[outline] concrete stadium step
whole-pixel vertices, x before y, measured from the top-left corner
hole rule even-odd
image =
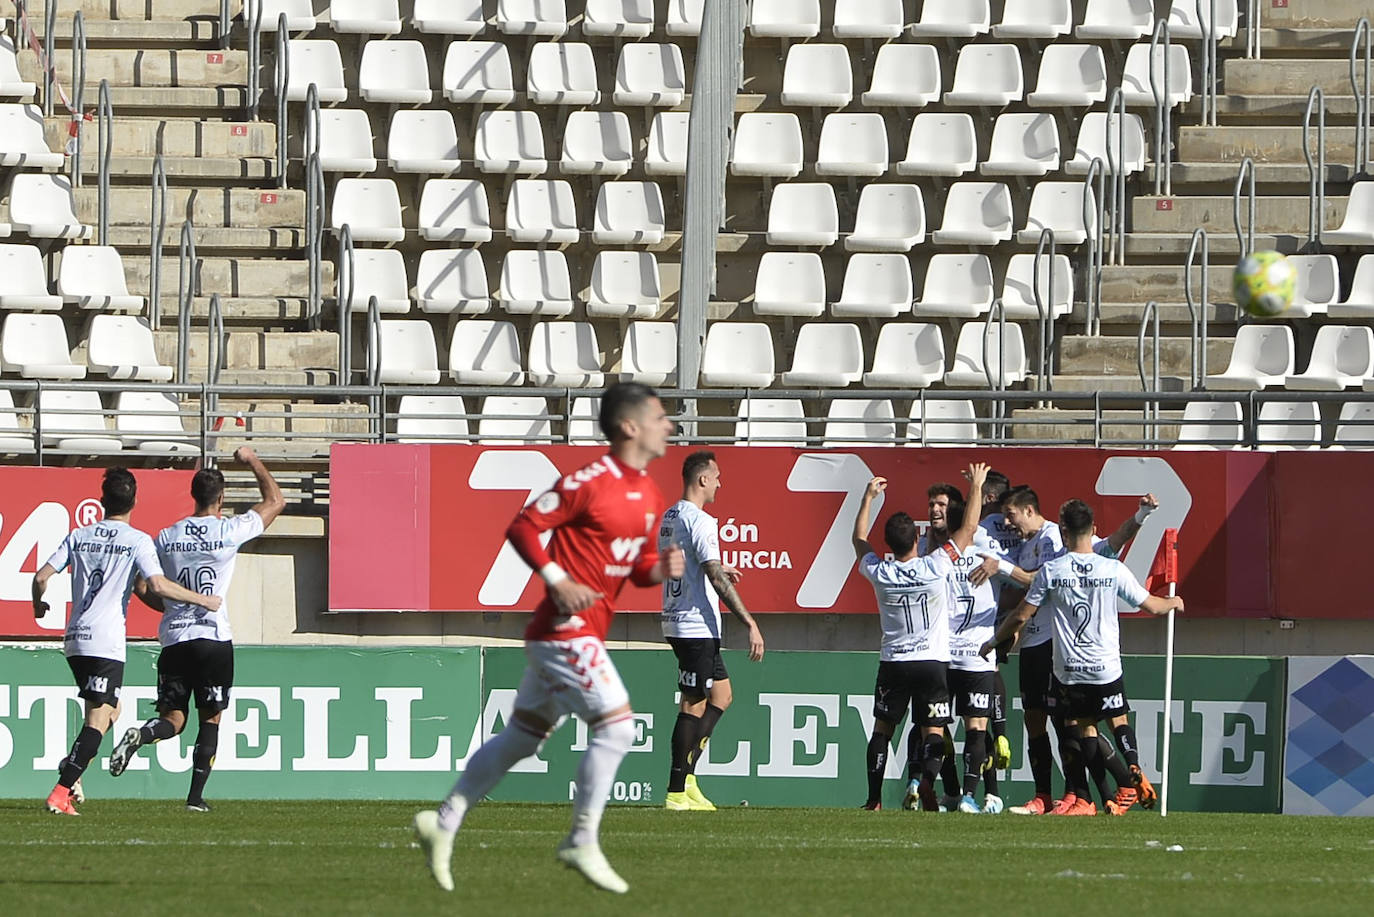
[[[1056,371],[1066,376],[1109,376],[1136,379],[1138,385],[1137,365],[1138,345],[1135,335],[1100,336],[1068,335],[1059,338],[1059,357]],[[1160,353],[1160,370],[1162,374],[1185,377],[1191,372],[1191,342],[1186,338],[1161,338]],[[1224,366],[1230,355],[1234,338],[1208,336],[1208,365]],[[1152,367],[1152,347],[1147,335],[1146,346],[1147,372]]]
[[[1199,226],[1218,234],[1234,232],[1234,204],[1232,196],[1177,196],[1166,198],[1149,195],[1136,195],[1131,204],[1132,233],[1192,231]],[[1307,232],[1309,219],[1309,202],[1307,197],[1287,197],[1258,195],[1256,199],[1256,220],[1254,228],[1257,233]],[[1340,225],[1346,210],[1347,198],[1327,196],[1325,203],[1324,227],[1334,228]],[[1242,201],[1242,220],[1248,220],[1246,208]]]
[[[58,0],[59,19],[71,19],[79,9],[88,20],[155,20],[178,21],[193,18],[218,20],[221,8],[221,0]],[[44,22],[47,4],[46,0],[34,0],[28,4],[30,21],[35,29],[41,29]],[[16,18],[16,6],[13,0],[0,0],[0,17]],[[230,0],[229,12],[232,19],[241,17],[243,0]]]
[[[168,226],[179,231],[182,222],[189,218],[197,228],[226,228],[259,229],[304,227],[305,194],[298,190],[267,190],[232,188],[197,188],[169,187],[167,197]],[[147,187],[113,186],[109,193],[109,222],[111,226],[138,226],[147,229],[150,215],[150,193]],[[77,214],[84,223],[93,224],[98,220],[98,189],[89,184],[75,190]]]
[[[169,177],[207,178],[266,178],[275,176],[276,126],[265,122],[243,123],[187,118],[140,118],[124,116],[117,112],[112,133],[111,168],[113,175],[151,176],[156,156],[161,153]],[[83,174],[98,174],[99,128],[93,120],[83,125]],[[55,151],[63,150],[68,139],[69,120],[56,117],[45,121],[45,137],[48,147]]]
[[[189,181],[210,181],[214,182],[245,181],[259,184],[274,181],[277,174],[275,157],[209,158],[186,157],[174,158],[164,156],[163,165],[168,178]],[[156,164],[156,157],[127,157],[111,156],[110,173],[114,178],[127,177],[150,180]],[[81,173],[89,182],[100,173],[100,164],[94,148],[87,146],[83,149]]]
[[[1094,425],[1093,411],[1047,408],[1015,410],[1012,415],[1011,436],[1018,440],[1045,441],[1082,440],[1085,435],[1091,436]],[[1160,410],[1159,421],[1166,421],[1156,428],[1143,425],[1143,410],[1104,410],[1102,414],[1103,422],[1099,428],[1102,440],[1108,442],[1125,442],[1152,439],[1164,442],[1177,441],[1182,411]]]
[[[203,44],[209,47],[218,47],[221,32],[217,15],[213,18],[191,18],[176,20],[101,19],[83,15],[85,33],[89,47],[105,44],[144,47],[163,45],[183,46],[193,44]],[[62,11],[53,32],[60,46],[73,40],[74,12]],[[31,20],[35,33],[42,37],[46,34],[45,23],[41,15],[32,15]],[[235,28],[231,20],[230,32]]]
[[[257,373],[295,374],[303,372],[334,373],[338,362],[338,337],[334,332],[318,331],[231,331],[225,336],[225,372],[246,375]],[[188,348],[188,366],[192,372],[202,374],[193,381],[201,381],[209,354],[206,330],[202,327],[193,327]],[[162,328],[154,333],[156,352],[164,365],[175,365],[177,334],[174,323],[170,328],[164,321]],[[281,379],[274,379],[271,384],[290,384]],[[248,382],[243,377],[234,381]]]
[[[198,255],[213,251],[247,250],[277,253],[298,253],[305,248],[306,234],[304,228],[254,228],[194,227],[194,238]],[[154,234],[145,217],[143,226],[110,226],[108,243],[122,249],[149,249]],[[181,225],[169,213],[169,220],[162,239],[162,248],[175,251],[180,247]]]
[[[1123,366],[1119,372],[1099,374],[1056,373],[1053,384],[1055,392],[1079,394],[1091,394],[1107,392],[1119,392],[1135,393],[1143,391],[1135,358],[1135,338],[1131,337],[1131,358],[1129,367]],[[1161,369],[1160,389],[1164,391],[1183,391],[1189,386],[1185,375],[1171,374]],[[1153,370],[1148,343],[1146,353],[1146,368],[1147,374]],[[1033,386],[1033,377],[1027,384]]]
[[[1345,59],[1295,59],[1285,58],[1253,60],[1240,58],[1230,58],[1222,61],[1222,82],[1227,93],[1266,95],[1293,95],[1306,97],[1313,86],[1320,86],[1327,97],[1349,97],[1353,95],[1350,79],[1349,61]],[[1362,79],[1362,66],[1356,69]]]
[[[223,297],[248,300],[281,297],[305,297],[309,288],[309,262],[304,260],[285,260],[242,258],[203,258],[198,258],[196,269],[196,291],[207,294],[217,292]],[[145,255],[141,256],[124,252],[123,257],[126,280],[132,293],[147,295],[150,288],[150,259]],[[332,259],[325,259],[321,265],[322,283],[326,291],[332,290],[334,282],[334,264]],[[176,282],[177,260],[164,258],[162,266],[164,289],[170,277],[173,287]]]
[[[1352,40],[1353,28],[1359,17],[1352,18],[1348,24],[1330,24],[1318,21],[1301,22],[1294,25],[1267,22],[1262,16],[1260,38],[1262,53],[1266,57],[1276,54],[1295,54],[1327,51],[1333,54],[1348,52]],[[1247,46],[1246,30],[1242,28],[1229,44],[1230,49],[1243,54]],[[1228,44],[1222,44],[1224,50]]]
[[[1240,165],[1240,161],[1206,162],[1177,162],[1172,163],[1171,180],[1174,186],[1220,186],[1226,190],[1233,189]],[[1305,189],[1309,180],[1309,171],[1305,162],[1277,163],[1254,162],[1256,186],[1293,186],[1289,193]],[[1357,174],[1352,164],[1331,162],[1329,155],[1325,177],[1329,184],[1344,184],[1356,180]],[[1154,163],[1147,163],[1141,179],[1152,188],[1157,168]]]
[[[1224,119],[1229,123],[1247,123],[1246,119],[1281,119],[1289,125],[1300,124],[1305,112],[1308,99],[1307,90],[1299,94],[1229,92],[1222,96],[1219,92],[1217,108],[1219,119]],[[1328,124],[1352,123],[1357,113],[1357,100],[1351,95],[1326,97]],[[1201,96],[1196,96],[1184,109],[1190,119],[1201,117]]]
[[[1178,258],[1180,263],[1186,255],[1192,241],[1192,231],[1184,232],[1130,232],[1126,239],[1126,252],[1133,260],[1137,258]],[[1300,254],[1308,242],[1304,216],[1304,228],[1287,233],[1255,232],[1254,247],[1258,250],[1274,250],[1286,254]],[[1210,253],[1213,259],[1235,258],[1241,249],[1232,226],[1229,222],[1224,228],[1209,234]]]
[[[88,51],[85,88],[88,102],[94,104],[100,80],[109,80],[110,87],[165,88],[213,88],[246,86],[248,79],[247,51],[238,50],[117,49],[96,48]],[[41,84],[42,72],[35,54],[30,50],[21,50],[18,56],[19,70],[24,79]],[[73,62],[69,53],[58,53],[55,62],[56,79],[71,92]],[[112,103],[117,109],[120,103],[112,98]]]
[[[269,433],[319,434],[362,436],[368,435],[367,404],[322,401],[306,398],[283,399],[265,398],[234,398],[220,396],[216,414],[236,419],[241,413],[245,426],[240,429],[234,420],[226,420],[218,433],[226,439],[245,433],[251,435]]]
[[[1103,301],[1129,302],[1134,300],[1143,303],[1152,299],[1177,303],[1184,303],[1185,267],[1181,264],[1153,264],[1149,265],[1104,265],[1101,290]],[[1229,263],[1213,263],[1208,266],[1209,299],[1213,302],[1231,302],[1231,273],[1233,265]],[[1193,280],[1195,291],[1201,283],[1200,265],[1194,269]]]
[[[308,319],[308,297],[287,295],[256,297],[220,297],[221,315],[227,326],[242,323],[258,328],[295,327],[303,325]],[[175,323],[180,313],[179,300],[174,290],[161,296],[161,315],[163,323]],[[192,323],[204,325],[209,319],[210,296],[196,296],[191,301]]]
[[[1144,306],[1152,297],[1138,299],[1115,301],[1104,300],[1098,308],[1102,327],[1112,327],[1115,334],[1136,333],[1144,312]],[[1181,291],[1168,294],[1169,299],[1154,297],[1159,310],[1162,333],[1172,336],[1186,334],[1191,323],[1191,314]],[[1238,311],[1233,303],[1210,299],[1206,313],[1210,334],[1225,333],[1236,322]],[[1070,321],[1077,323],[1087,321],[1087,304],[1076,301],[1070,313]]]
[[[1361,17],[1367,17],[1370,13],[1369,0],[1288,0],[1282,7],[1276,3],[1263,5],[1261,20],[1263,26],[1273,28],[1297,28],[1352,29]]]
[[[1190,162],[1239,162],[1248,156],[1258,163],[1300,163],[1306,173],[1303,142],[1303,129],[1299,126],[1291,127],[1236,125],[1213,127],[1180,127],[1177,148],[1177,159]],[[1353,161],[1356,149],[1356,127],[1332,127],[1328,125],[1326,132],[1327,162]],[[1310,141],[1314,160],[1317,148],[1315,119]]]

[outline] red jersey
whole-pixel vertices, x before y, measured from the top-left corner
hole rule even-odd
[[[572,616],[563,615],[548,595],[539,603],[525,632],[526,640],[546,640],[590,636],[605,639],[614,611],[613,602],[628,578],[641,585],[651,585],[648,577],[658,562],[658,547],[653,535],[666,502],[659,489],[645,471],[626,467],[607,454],[583,468],[562,478],[554,487],[525,508],[512,528],[525,521],[540,532],[554,530],[548,553],[572,580],[602,593],[603,598],[587,610]],[[530,562],[530,551],[522,550],[521,554]],[[517,550],[523,546],[512,538]]]

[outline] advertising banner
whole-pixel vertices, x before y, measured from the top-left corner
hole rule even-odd
[[[1288,661],[1287,738],[1285,749],[1283,808],[1285,814],[1318,815],[1374,815],[1374,656],[1344,657],[1291,657]]]
[[[1123,556],[1128,566],[1144,581],[1157,555],[1165,528],[1180,528],[1180,594],[1187,596],[1189,615],[1266,615],[1271,607],[1267,568],[1271,511],[1267,456],[1242,453],[1118,453],[1089,449],[863,449],[817,452],[786,448],[726,447],[715,450],[722,472],[722,490],[709,510],[719,519],[723,560],[747,572],[750,609],[766,613],[873,613],[873,592],[857,572],[849,539],[864,485],[874,475],[886,476],[891,484],[875,515],[879,521],[898,508],[925,519],[928,485],[941,481],[962,485],[961,471],[971,460],[987,461],[1015,482],[1033,485],[1047,517],[1054,518],[1063,500],[1085,498],[1098,514],[1099,533],[1108,534],[1136,510],[1139,495],[1153,491],[1162,501]],[[339,445],[331,452],[330,610],[384,610],[471,611],[532,609],[543,589],[503,537],[517,511],[566,474],[578,470],[604,451],[594,447],[482,447],[455,445]],[[669,502],[681,492],[680,466],[689,449],[677,448],[651,466],[652,475]],[[658,592],[627,587],[616,603],[621,611],[657,612]]]
[[[521,648],[389,649],[244,647],[237,650],[236,685],[221,727],[219,753],[209,791],[210,798],[339,798],[440,799],[479,744],[507,723],[525,661]],[[697,770],[703,789],[720,805],[858,806],[866,796],[865,753],[871,726],[876,653],[771,653],[759,664],[728,652],[734,699]],[[1182,811],[1278,811],[1281,780],[1284,688],[1282,659],[1182,657],[1176,663],[1170,807]],[[53,648],[0,647],[0,775],[8,796],[44,798],[80,721],[80,706],[63,656]],[[641,650],[612,653],[634,700],[637,737],[610,793],[614,802],[662,806],[676,711],[676,663],[671,651]],[[185,796],[195,726],[184,735],[141,751],[124,775],[115,780],[105,773],[114,739],[108,737],[84,781],[90,798]],[[491,795],[500,800],[567,802],[588,731],[573,719],[556,730],[538,755],[521,762]],[[1163,659],[1156,657],[1127,657],[1125,678],[1147,773],[1160,773]],[[112,736],[152,714],[155,648],[131,646],[121,716]],[[1009,728],[1014,762],[1002,794],[1010,805],[1032,795],[1019,704],[1014,702]],[[898,806],[904,786],[905,723],[890,759],[884,804]],[[1016,684],[1015,656],[1004,677]]]
[[[37,622],[32,613],[31,590],[32,577],[70,531],[103,519],[99,497],[103,469],[0,467],[0,635],[61,637],[70,603],[70,570],[51,579],[45,598],[51,611]],[[137,504],[131,518],[134,526],[154,536],[161,529],[193,511],[189,490],[192,472],[165,470],[134,470],[138,486]],[[158,616],[136,599],[130,601],[127,630],[131,637],[156,637]]]

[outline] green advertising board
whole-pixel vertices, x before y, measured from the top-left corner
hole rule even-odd
[[[223,798],[440,798],[479,743],[505,725],[525,662],[521,648],[432,648],[239,647],[232,707],[225,714],[211,795]],[[720,805],[858,806],[866,796],[865,751],[871,724],[876,654],[771,652],[761,664],[749,663],[743,653],[727,652],[735,698],[697,770],[703,789]],[[1251,657],[1182,657],[1175,666],[1170,807],[1179,811],[1279,811],[1285,691],[1283,660]],[[81,718],[66,662],[57,648],[0,647],[0,775],[7,796],[45,796]],[[675,660],[668,650],[613,652],[637,711],[637,739],[611,792],[614,803],[662,805],[675,712]],[[91,796],[175,798],[186,792],[193,727],[185,735],[143,751],[118,781],[103,773],[111,739],[84,781]],[[562,724],[536,757],[522,762],[492,794],[502,800],[567,801],[588,735],[576,720]],[[1162,734],[1163,659],[1156,657],[1127,657],[1126,680],[1146,771],[1158,775]],[[131,646],[118,733],[153,713],[156,648]],[[1010,804],[1031,794],[1018,701],[1010,718],[1014,762],[1002,795]],[[891,755],[885,803],[896,805],[903,792],[904,737]],[[1009,685],[1016,685],[1015,657],[1003,673]]]

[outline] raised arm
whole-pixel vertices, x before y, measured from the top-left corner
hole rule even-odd
[[[237,449],[234,456],[236,460],[248,466],[254,475],[262,497],[261,501],[251,508],[261,517],[264,529],[283,512],[286,504],[279,485],[251,447],[243,446]]]
[[[888,483],[886,478],[880,477],[874,477],[868,482],[855,521],[852,539],[852,543],[857,559],[862,560],[867,554],[872,553],[872,548],[867,538],[867,534],[871,527],[870,518],[872,505],[877,496],[885,491]]]
[[[703,572],[721,600],[738,620],[748,628],[749,636],[749,658],[754,661],[762,660],[764,653],[764,642],[757,624],[746,608],[735,587],[734,581],[720,561],[707,561],[702,567]]]
[[[1137,512],[1122,523],[1108,538],[1108,543],[1114,552],[1119,553],[1125,546],[1139,531],[1145,520],[1159,505],[1158,499],[1152,494],[1146,494],[1140,498]]]
[[[974,536],[979,526],[980,518],[977,510],[981,503],[982,488],[990,467],[985,463],[973,463],[968,470],[968,476],[970,483],[968,498],[965,503],[965,512],[961,527],[952,535],[952,539],[959,551],[965,551],[973,542]]]

